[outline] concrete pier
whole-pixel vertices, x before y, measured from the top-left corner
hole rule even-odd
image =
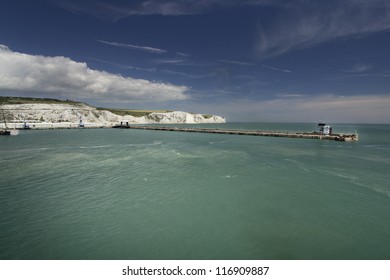
[[[331,134],[327,135],[314,132],[310,133],[294,132],[275,132],[271,131],[249,130],[240,130],[224,129],[196,128],[175,127],[155,126],[131,125],[123,124],[112,127],[114,128],[135,129],[153,130],[164,131],[184,132],[205,133],[224,134],[239,135],[258,136],[281,137],[293,138],[314,139],[318,139],[340,141],[357,141],[358,137],[357,133],[351,134]]]

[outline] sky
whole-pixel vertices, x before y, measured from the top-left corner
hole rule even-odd
[[[0,95],[68,99],[86,102],[94,106],[139,109],[167,109],[224,116],[229,121],[282,122],[316,122],[320,120],[330,123],[390,123],[390,0],[180,0],[2,0],[0,4]]]

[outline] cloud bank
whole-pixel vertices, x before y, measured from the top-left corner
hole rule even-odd
[[[390,95],[363,95],[339,96],[331,94],[327,94],[316,96],[309,96],[298,94],[282,94],[271,100],[259,100],[241,99],[225,103],[221,112],[217,111],[220,115],[228,116],[228,120],[255,121],[303,122],[314,123],[320,120],[332,123],[389,123],[390,115]]]
[[[115,101],[113,100],[120,100],[124,102],[131,101],[154,101],[183,100],[189,97],[185,92],[190,88],[184,86],[178,86],[170,84],[158,82],[153,82],[141,79],[136,79],[106,72],[90,69],[86,63],[77,62],[65,57],[51,57],[32,55],[15,52],[11,50],[6,46],[0,44],[0,92],[6,93],[8,89],[14,91],[58,94],[60,93],[70,97],[95,99]]]

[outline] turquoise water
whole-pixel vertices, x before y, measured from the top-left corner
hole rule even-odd
[[[390,259],[390,125],[336,125],[333,130],[341,132],[359,131],[360,141],[353,143],[298,139],[135,130],[107,129],[21,131],[19,136],[0,137],[0,259]],[[315,126],[308,124],[231,123],[205,126],[212,127],[290,131],[313,131]]]

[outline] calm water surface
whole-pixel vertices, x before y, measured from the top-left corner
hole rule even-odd
[[[359,131],[360,141],[353,143],[298,139],[135,130],[106,129],[23,131],[16,137],[0,137],[0,259],[390,259],[390,125],[335,125],[333,130],[341,132]],[[275,130],[282,131],[313,131],[315,126],[308,124],[232,123],[217,125],[202,125],[208,127]]]

